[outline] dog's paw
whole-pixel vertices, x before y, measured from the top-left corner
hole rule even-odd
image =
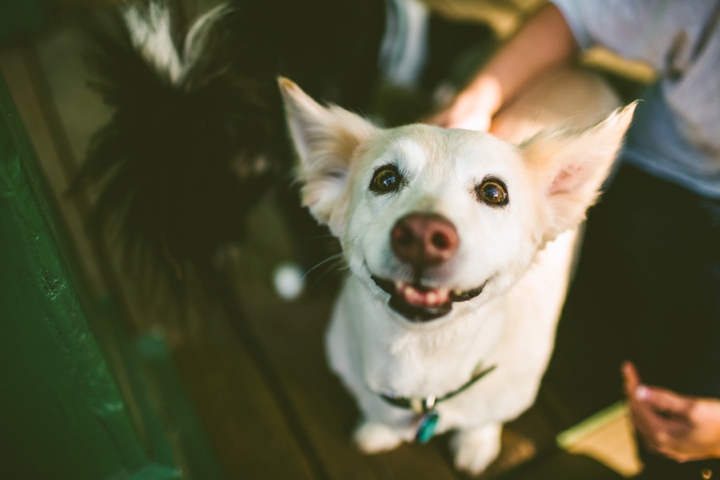
[[[381,423],[363,422],[356,430],[353,437],[354,441],[361,451],[370,454],[390,450],[395,448],[403,441],[402,437],[389,426]]]
[[[452,447],[455,454],[455,466],[459,469],[470,473],[476,475],[484,471],[487,467],[499,454],[501,445],[500,439],[502,428],[501,424],[492,424],[479,428],[459,431],[455,435],[452,442]]]

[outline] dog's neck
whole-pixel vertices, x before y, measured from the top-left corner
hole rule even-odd
[[[392,391],[404,396],[418,396],[441,395],[455,389],[470,377],[479,363],[488,363],[494,347],[500,338],[504,322],[504,310],[498,301],[490,301],[478,307],[470,302],[466,305],[457,305],[448,317],[421,324],[413,324],[403,319],[388,307],[386,299],[356,277],[350,277],[343,292],[343,304],[353,313],[349,316],[359,349],[357,353],[363,376],[369,387],[379,391]]]

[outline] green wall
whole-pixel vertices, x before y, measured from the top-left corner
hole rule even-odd
[[[0,76],[0,479],[88,479],[125,478],[136,472],[135,478],[156,478],[144,445],[137,433],[111,371],[89,326],[87,315],[61,247],[62,243],[34,157],[4,82]]]

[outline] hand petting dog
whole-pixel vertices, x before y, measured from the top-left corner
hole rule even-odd
[[[720,458],[720,400],[708,398],[686,396],[661,388],[642,384],[640,377],[633,363],[625,362],[622,366],[626,395],[634,424],[640,438],[648,449],[679,462],[683,462],[713,458]]]
[[[503,107],[507,106],[515,97],[552,67],[567,64],[578,50],[572,33],[559,9],[554,4],[549,4],[544,7],[496,54],[458,95],[448,107],[429,119],[428,123],[447,128],[458,128],[492,132],[491,121],[494,115]]]

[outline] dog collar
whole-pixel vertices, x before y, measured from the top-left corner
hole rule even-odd
[[[463,392],[496,368],[494,365],[486,369],[482,370],[475,374],[465,383],[455,390],[439,398],[434,396],[422,397],[404,397],[396,395],[391,392],[374,392],[391,405],[400,408],[411,410],[420,416],[415,437],[416,441],[422,444],[427,443],[434,435],[435,429],[439,420],[439,414],[435,408],[436,405],[449,399]]]

